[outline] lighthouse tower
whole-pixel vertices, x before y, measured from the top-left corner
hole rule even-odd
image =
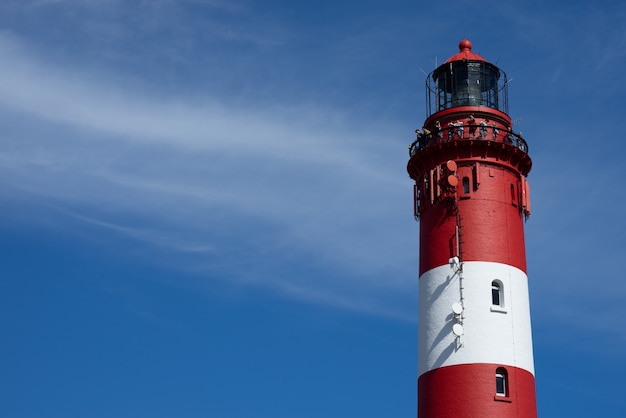
[[[532,418],[537,416],[528,286],[523,225],[530,213],[529,186],[526,178],[532,166],[525,140],[513,130],[508,111],[507,78],[504,72],[472,51],[471,41],[464,40],[459,43],[459,51],[427,76],[427,118],[417,139],[411,146],[407,170],[414,182],[414,214],[420,223],[418,354],[418,418]]]

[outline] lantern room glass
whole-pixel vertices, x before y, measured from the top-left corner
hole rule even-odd
[[[427,78],[427,107],[428,116],[435,112],[458,106],[483,106],[499,110],[508,113],[507,94],[507,83],[506,74],[493,65],[484,61],[460,60],[444,64],[432,72]]]

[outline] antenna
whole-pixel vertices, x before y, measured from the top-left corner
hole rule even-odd
[[[460,260],[458,256],[455,256],[449,259],[449,263],[451,267],[454,271],[459,271],[460,269]],[[458,254],[458,249],[457,252]]]
[[[461,303],[456,302],[452,304],[452,310],[455,315],[459,315],[463,312],[463,308],[461,304]]]

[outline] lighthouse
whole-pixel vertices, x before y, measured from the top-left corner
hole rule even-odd
[[[414,216],[420,223],[418,341],[418,418],[532,418],[537,416],[528,283],[524,238],[524,223],[530,215],[529,174],[532,164],[525,139],[515,130],[508,112],[508,80],[503,71],[474,52],[470,40],[463,39],[458,51],[426,77],[426,119],[415,141],[409,146],[408,174],[414,181]]]

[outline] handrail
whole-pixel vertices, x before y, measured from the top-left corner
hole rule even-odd
[[[526,141],[522,138],[521,133],[516,133],[511,130],[502,130],[498,127],[494,127],[490,126],[477,128],[476,125],[460,124],[454,125],[450,125],[440,130],[419,134],[416,140],[409,145],[409,155],[412,156],[429,146],[441,143],[446,143],[455,141],[478,140],[485,140],[505,143],[516,147],[528,154],[528,146]]]

